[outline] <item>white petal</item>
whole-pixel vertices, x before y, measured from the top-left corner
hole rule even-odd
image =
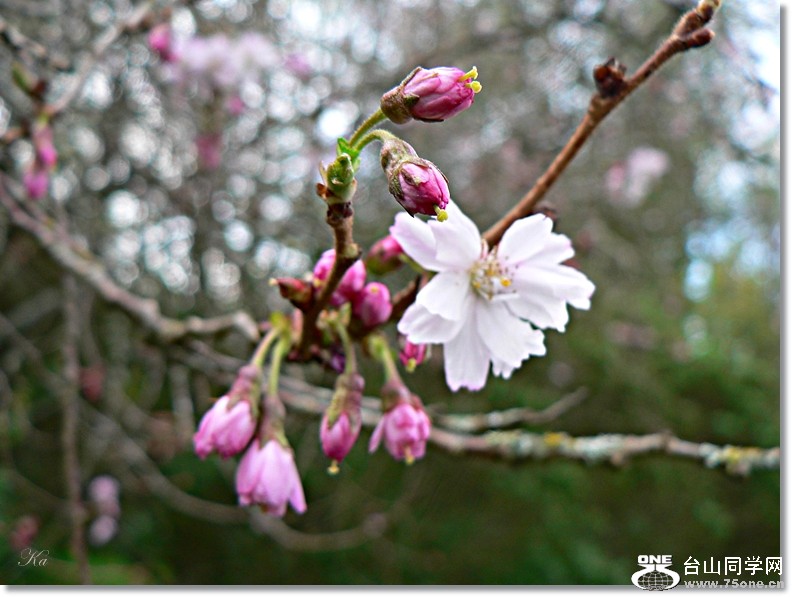
[[[498,257],[504,263],[512,265],[520,263],[532,257],[544,249],[551,234],[553,224],[551,219],[541,214],[536,214],[516,221],[505,232],[498,246]]]
[[[447,320],[458,321],[464,314],[464,309],[471,290],[469,273],[463,272],[444,272],[436,275],[429,282],[418,294],[416,298],[416,303],[426,308],[430,313],[440,315]]]
[[[511,367],[506,363],[497,358],[493,358],[492,363],[492,369],[493,375],[499,376],[505,379],[510,379],[511,376],[516,367]]]
[[[435,238],[427,223],[412,217],[405,213],[401,213],[396,216],[394,225],[390,227],[390,233],[399,243],[406,254],[424,268],[431,271],[443,271],[447,269],[435,258],[436,248]]]
[[[535,292],[531,292],[520,296],[519,300],[508,302],[508,309],[516,316],[529,321],[535,326],[543,329],[550,328],[563,332],[569,319],[569,315],[565,302],[560,300],[556,297]]]
[[[579,309],[587,310],[590,306],[590,299],[595,289],[594,284],[583,274],[577,270],[568,266],[558,265],[547,265],[525,264],[512,279],[514,290],[522,296],[538,295],[544,297],[553,297],[557,300],[564,301]],[[548,298],[542,300],[553,300]]]
[[[430,313],[426,308],[414,302],[405,312],[398,324],[398,331],[406,336],[409,341],[415,344],[433,344],[447,342],[457,335],[460,329],[465,323],[465,318],[463,317],[456,321],[446,319],[440,315]]]
[[[479,231],[475,224],[463,213],[455,203],[450,200],[446,208],[448,219],[442,222],[435,220],[429,222],[429,227],[435,238],[436,256],[438,261],[446,265],[446,269],[467,271],[481,255],[481,239]]]
[[[444,358],[446,382],[452,391],[456,391],[463,387],[473,390],[479,390],[485,385],[490,361],[489,355],[477,332],[475,318],[475,310],[471,309],[471,317],[462,328],[457,336],[452,340],[444,344]]]
[[[532,355],[544,354],[543,334],[539,330],[535,330],[531,325],[515,317],[509,310],[506,303],[495,303],[480,301],[476,308],[476,316],[477,330],[493,359],[497,359],[509,367],[514,368],[518,367],[522,361]]]

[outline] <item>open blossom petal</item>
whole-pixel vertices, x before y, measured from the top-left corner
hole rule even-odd
[[[484,386],[491,365],[493,374],[508,378],[528,357],[545,355],[544,334],[538,328],[552,328],[563,331],[569,319],[567,305],[587,310],[595,287],[580,271],[561,264],[575,254],[570,241],[566,236],[552,232],[553,221],[540,213],[515,222],[505,233],[500,245],[491,250],[482,242],[475,224],[452,202],[448,202],[448,222],[397,219],[391,231],[408,255],[428,270],[440,272],[419,293],[414,304],[406,311],[397,328],[410,342],[420,344],[442,343],[444,347],[446,381],[453,391],[465,387],[474,391]]]
[[[469,275],[463,272],[444,272],[438,274],[421,290],[416,298],[416,303],[422,306],[432,314],[439,315],[448,320],[457,321],[464,316],[464,312],[471,290],[470,286]]]
[[[513,368],[519,367],[522,361],[533,355],[538,356],[545,354],[544,337],[542,332],[533,328],[529,323],[515,318],[509,310],[506,302],[495,302],[489,303],[479,302],[476,306],[477,311],[476,324],[478,333],[490,355]]]
[[[476,309],[471,309],[469,319],[454,338],[444,343],[445,376],[447,384],[452,391],[456,391],[463,387],[473,390],[479,390],[485,386],[490,361],[490,357],[483,340],[479,337],[475,319]]]
[[[398,326],[398,331],[408,337],[410,341],[416,344],[435,343],[441,343],[450,340],[458,334],[460,329],[466,324],[465,318],[461,318],[456,321],[449,320],[442,316],[430,313],[425,307],[416,303],[410,306],[400,320]]]

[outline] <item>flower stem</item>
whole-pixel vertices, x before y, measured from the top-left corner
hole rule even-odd
[[[373,357],[379,361],[382,365],[385,373],[386,382],[392,380],[397,381],[401,381],[392,352],[386,339],[381,335],[372,335],[369,338],[369,349]]]
[[[387,118],[379,107],[375,112],[368,117],[353,134],[349,141],[350,146],[355,147],[357,146],[365,134],[372,128]]]
[[[367,145],[376,140],[382,141],[383,142],[394,139],[398,139],[397,136],[384,129],[377,129],[367,134],[367,135],[358,141],[356,149],[362,150]]]
[[[354,345],[344,324],[339,319],[334,319],[332,322],[332,326],[337,333],[341,341],[345,355],[345,364],[344,373],[347,374],[357,373],[357,365]]]
[[[272,329],[264,337],[257,347],[250,361],[250,364],[261,370],[264,361],[269,350],[273,343],[278,337],[281,331],[277,329]]]

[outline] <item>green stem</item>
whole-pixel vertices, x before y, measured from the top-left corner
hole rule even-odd
[[[401,379],[391,350],[386,339],[380,335],[371,335],[369,338],[369,346],[372,356],[382,364],[385,373],[386,381],[396,380],[401,382]]]
[[[399,139],[395,135],[384,129],[377,129],[372,131],[358,142],[357,149],[362,150],[367,145],[376,140],[383,142],[394,139]]]
[[[281,330],[275,329],[271,329],[265,336],[257,347],[251,359],[250,364],[256,367],[260,370],[262,367],[267,354],[272,344],[278,337]]]
[[[285,337],[281,337],[273,353],[270,368],[270,373],[268,383],[268,397],[277,396],[278,394],[279,376],[284,357],[288,352],[290,348],[290,343],[289,339]]]
[[[343,347],[346,359],[344,373],[348,374],[357,373],[357,365],[354,345],[344,324],[340,320],[336,319],[332,323],[333,327],[338,334]]]
[[[369,130],[381,122],[386,119],[386,117],[381,109],[377,109],[374,113],[369,116],[357,129],[349,140],[349,145],[355,147]]]

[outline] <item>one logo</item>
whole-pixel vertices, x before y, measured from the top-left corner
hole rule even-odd
[[[630,577],[633,584],[643,590],[665,590],[673,588],[680,582],[680,576],[674,571],[668,568],[672,563],[672,555],[638,555],[638,564],[643,568],[635,573]]]

